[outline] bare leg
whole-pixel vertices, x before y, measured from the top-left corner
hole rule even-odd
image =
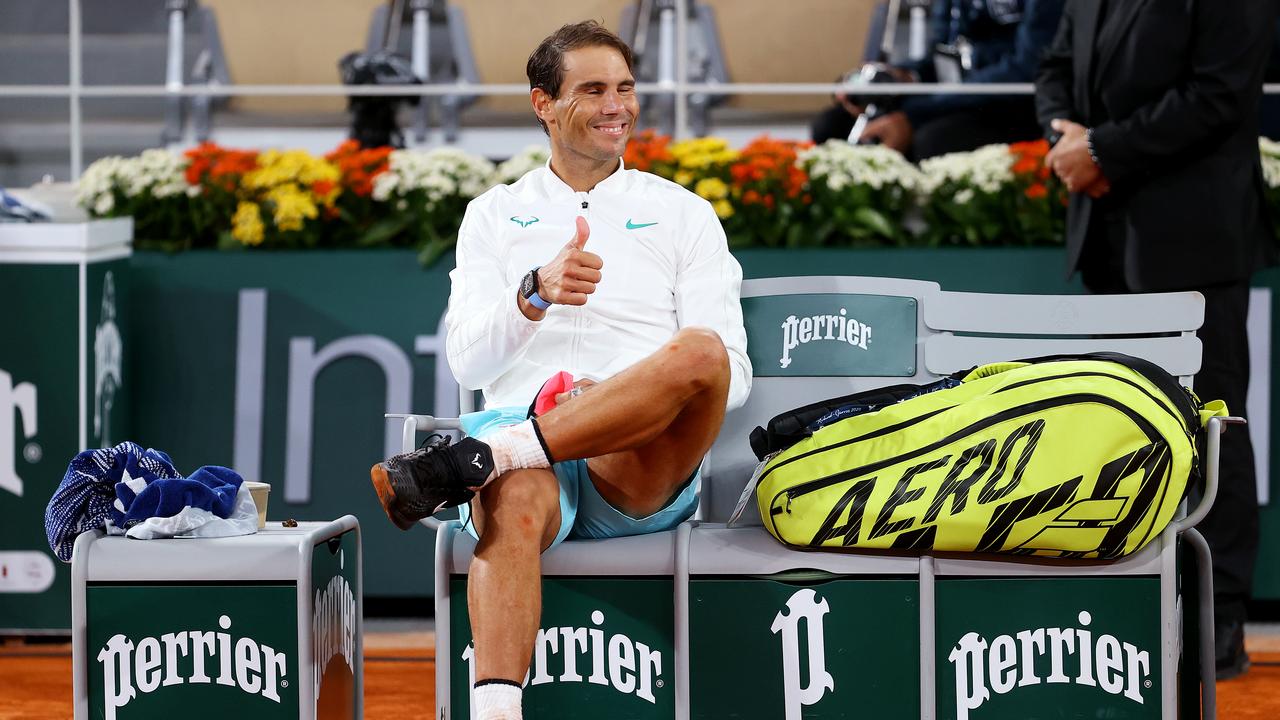
[[[476,680],[503,679],[521,683],[527,673],[540,620],[541,598],[540,553],[554,541],[560,522],[558,481],[551,470],[538,469],[510,471],[487,485],[472,502],[472,516],[480,537],[470,569],[468,588],[468,604],[475,646]]]
[[[540,417],[537,423],[554,461],[588,458],[592,479],[603,498],[624,512],[637,518],[660,509],[696,468],[718,434],[724,415],[729,379],[728,356],[717,333],[697,328],[683,329],[654,354]]]
[[[538,425],[555,461],[589,458],[589,472],[602,496],[621,511],[639,517],[661,508],[698,465],[718,433],[724,414],[729,381],[728,358],[718,335],[708,330],[682,329],[660,351],[539,418]],[[512,470],[484,487],[471,505],[479,537],[468,583],[468,603],[475,642],[476,678],[522,681],[527,673],[540,620],[540,551],[550,546],[559,527],[559,486],[553,472],[545,470]]]

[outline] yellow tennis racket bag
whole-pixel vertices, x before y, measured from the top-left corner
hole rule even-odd
[[[1144,360],[1112,352],[985,365],[929,385],[898,385],[795,409],[752,433],[752,446],[762,461],[755,494],[765,528],[784,544],[807,549],[866,548],[914,552],[935,551],[983,552],[1075,558],[1114,558],[1135,552],[1159,534],[1173,516],[1193,474],[1198,477],[1197,435],[1211,416],[1227,414],[1221,401],[1204,405],[1165,371]]]

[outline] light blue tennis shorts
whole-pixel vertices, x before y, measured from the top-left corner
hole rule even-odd
[[[700,483],[700,469],[696,471],[684,489],[664,508],[644,518],[633,518],[616,509],[600,496],[589,476],[586,459],[554,463],[553,468],[559,482],[560,524],[553,546],[567,539],[600,539],[645,534],[671,529],[693,515],[697,508]],[[460,419],[463,431],[470,436],[483,440],[485,436],[503,427],[523,422],[527,417],[527,408],[503,407],[465,414]],[[478,539],[474,523],[470,522],[469,504],[460,505],[460,520],[469,534]]]

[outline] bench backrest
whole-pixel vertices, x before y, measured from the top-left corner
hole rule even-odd
[[[870,277],[790,277],[743,281],[742,302],[754,375],[751,395],[745,406],[729,413],[705,467],[700,515],[705,521],[727,521],[757,462],[747,441],[750,431],[781,412],[822,399],[892,384],[921,383],[984,363],[1049,355],[1107,351],[1121,352],[1153,361],[1188,384],[1200,367],[1201,345],[1193,333],[1203,322],[1203,297],[1194,292],[1129,295],[1017,295],[942,291],[936,282]]]

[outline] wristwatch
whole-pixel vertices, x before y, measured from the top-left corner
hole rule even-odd
[[[539,288],[539,279],[538,272],[540,266],[532,269],[522,278],[519,289],[520,295],[532,305],[540,310],[546,310],[552,303],[542,298],[538,292]]]

